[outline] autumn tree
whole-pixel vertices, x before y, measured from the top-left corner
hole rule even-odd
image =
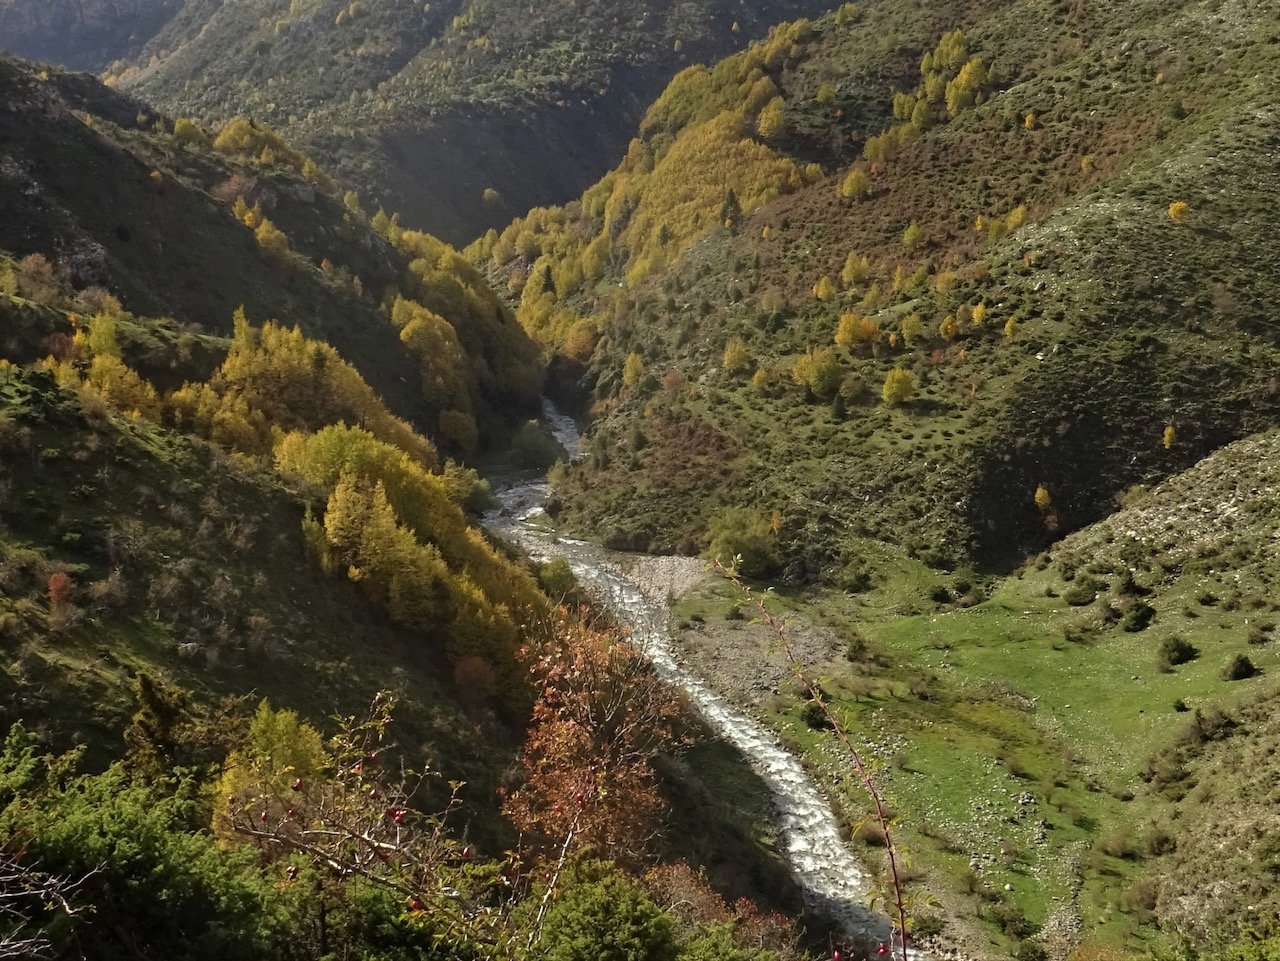
[[[466,457],[472,456],[479,446],[479,431],[473,415],[466,411],[449,409],[440,412],[438,419],[440,435],[450,448]]]
[[[761,138],[770,141],[778,139],[786,129],[785,104],[781,97],[774,97],[761,111],[757,121],[757,130]]]
[[[875,321],[867,317],[854,313],[846,313],[841,316],[834,338],[836,345],[853,348],[867,344],[874,344],[879,338],[879,329]]]
[[[886,406],[894,407],[904,403],[912,397],[915,391],[915,380],[909,371],[903,368],[895,368],[887,374],[882,391],[882,398]]]
[[[175,140],[183,144],[200,147],[207,147],[211,145],[211,141],[207,133],[194,121],[188,118],[179,118],[174,121],[173,134]]]
[[[924,326],[923,321],[919,314],[912,313],[903,318],[900,324],[900,332],[905,343],[909,346],[913,346],[924,338]]]
[[[735,337],[727,342],[722,358],[722,365],[726,371],[735,374],[742,374],[752,369],[753,361],[745,343],[741,338]]]
[[[814,285],[813,290],[813,294],[816,299],[820,301],[826,301],[831,299],[836,295],[837,291],[834,283],[828,275],[823,275]]]
[[[792,375],[797,384],[806,388],[819,399],[828,400],[834,395],[840,384],[844,371],[836,352],[832,347],[812,348],[795,360],[792,367]]]
[[[398,296],[393,303],[391,314],[392,320],[400,330],[400,339],[418,361],[421,372],[424,400],[438,410],[449,408],[470,413],[477,387],[470,377],[467,357],[453,326],[436,312],[414,301]]]
[[[639,354],[631,351],[625,358],[623,368],[623,384],[629,388],[633,388],[639,383],[645,372],[645,364]]]
[[[588,844],[612,856],[631,862],[642,860],[648,844],[660,824],[665,805],[658,790],[654,761],[660,751],[675,744],[679,708],[670,688],[657,675],[650,661],[622,636],[587,621],[585,613],[573,614],[561,609],[539,639],[528,646],[523,654],[538,695],[521,757],[521,784],[504,803],[504,812],[545,853],[559,856]]]
[[[50,610],[56,614],[64,610],[70,602],[73,585],[72,580],[66,572],[58,571],[49,575],[46,582],[47,594]]]
[[[428,470],[439,464],[435,446],[392,413],[354,367],[344,361],[332,346],[306,338],[298,328],[286,328],[271,322],[254,328],[241,308],[234,313],[232,344],[223,363],[206,383],[188,383],[168,398],[177,423],[230,448],[253,454],[269,454],[274,442],[273,431],[314,430],[339,422],[358,423],[380,440],[399,448]]]
[[[1185,201],[1178,200],[1170,204],[1168,208],[1168,215],[1170,219],[1176,223],[1181,223],[1185,222],[1190,212],[1190,205]]]
[[[988,78],[986,67],[981,57],[975,57],[964,64],[955,76],[947,83],[944,96],[948,115],[953,118],[968,109],[974,106],[981,91]]]
[[[255,240],[262,251],[272,261],[283,264],[288,262],[290,251],[288,237],[268,219],[263,218],[254,231]]]
[[[842,181],[839,192],[842,199],[865,200],[870,196],[871,185],[870,180],[865,171],[859,167],[855,167]]]

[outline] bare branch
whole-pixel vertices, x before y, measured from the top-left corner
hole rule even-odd
[[[845,753],[851,761],[860,783],[872,802],[875,818],[883,835],[896,916],[893,921],[898,936],[897,945],[902,961],[908,961],[907,940],[907,916],[904,894],[898,866],[899,856],[892,834],[889,816],[882,796],[874,782],[861,754],[851,740],[845,727],[830,706],[818,682],[810,678],[796,654],[784,626],[769,610],[763,600],[744,583],[738,575],[717,560],[715,564],[718,571],[734,583],[759,612],[762,621],[776,637],[787,660],[794,678],[802,685],[813,702],[817,704]]]

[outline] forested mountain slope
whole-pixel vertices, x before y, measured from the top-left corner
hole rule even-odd
[[[64,64],[75,68],[97,70],[122,57],[135,55],[163,24],[181,8],[182,0],[112,0],[108,2],[69,0],[35,3],[25,0],[3,0],[0,4],[0,47],[39,60]]]
[[[517,9],[496,0],[366,3],[325,0],[256,0],[233,4],[188,0],[135,56],[111,67],[111,77],[170,113],[219,123],[241,113],[285,129],[367,199],[402,213],[407,222],[461,243],[533,206],[571,198],[615,162],[646,106],[680,66],[732,52],[780,19],[825,10],[827,0],[777,0],[745,5],[732,0],[666,0],[638,5],[602,0],[527,5]]]
[[[469,265],[443,243],[380,220],[381,234],[353,201],[345,204],[330,177],[268,130],[239,124],[214,137],[189,123],[173,131],[160,116],[88,79],[3,59],[0,258],[5,465],[5,597],[7,630],[29,648],[8,695],[11,717],[32,706],[27,686],[61,702],[54,726],[65,736],[71,723],[96,749],[119,723],[134,671],[167,671],[174,649],[187,652],[175,679],[211,693],[236,691],[252,662],[277,664],[258,680],[284,702],[322,689],[354,706],[388,681],[342,662],[365,657],[349,641],[361,633],[424,673],[424,686],[469,655],[483,656],[496,676],[511,677],[521,621],[544,603],[530,575],[487,544],[468,518],[484,494],[475,474],[445,460],[501,443],[537,406],[540,371],[534,347]],[[58,635],[106,659],[88,671],[67,646],[44,644]],[[330,583],[348,564],[364,583],[367,599]],[[436,639],[414,655],[395,646],[424,631]],[[52,578],[64,584],[45,613],[41,599]],[[359,533],[377,521],[381,547]]]
[[[760,569],[855,584],[864,576],[856,561],[863,538],[895,542],[936,564],[1004,565],[1113,509],[1115,496],[1133,483],[1161,477],[1276,419],[1277,173],[1274,27],[1266,3],[1080,4],[1033,2],[907,5],[886,0],[778,29],[769,40],[710,69],[686,70],[652,107],[621,166],[568,207],[535,211],[471,252],[519,301],[524,326],[561,353],[564,384],[577,379],[593,404],[591,455],[558,485],[566,524],[628,547],[695,551],[705,546],[725,506],[748,507],[781,550]]]
[[[0,247],[18,258],[38,254],[54,274],[68,277],[79,287],[107,288],[132,313],[175,318],[187,335],[179,357],[129,358],[170,388],[195,373],[208,373],[215,346],[194,334],[228,336],[234,311],[241,306],[256,324],[270,318],[331,344],[358,369],[398,415],[410,417],[452,454],[474,454],[483,432],[515,424],[537,410],[540,375],[536,349],[472,267],[434,237],[403,231],[381,217],[372,224],[351,195],[345,199],[330,176],[270,131],[241,122],[210,133],[188,122],[174,126],[138,102],[121,97],[85,76],[42,72],[16,61],[0,60],[0,76],[7,94],[0,122],[3,137]]]
[[[210,132],[189,121],[173,122],[88,78],[5,58],[0,61],[0,661],[0,871],[7,877],[0,954],[113,958],[525,957],[536,940],[572,942],[596,905],[624,898],[664,957],[736,952],[745,959],[799,958],[797,923],[742,901],[730,906],[689,863],[710,867],[734,897],[758,892],[796,909],[770,841],[767,796],[739,758],[717,743],[688,746],[697,729],[645,660],[608,625],[553,603],[577,597],[568,567],[538,566],[480,528],[478,514],[494,501],[486,483],[454,459],[481,456],[528,468],[556,445],[527,419],[538,409],[541,365],[537,349],[472,266],[445,243],[363,210],[324,170],[270,129],[236,120]],[[607,725],[567,718],[616,674]],[[704,777],[733,780],[734,798],[716,798]],[[665,906],[692,894],[697,911],[668,912]],[[587,857],[556,863],[575,843]],[[600,685],[579,683],[585,664]]]

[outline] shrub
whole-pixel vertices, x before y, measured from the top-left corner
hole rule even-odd
[[[577,589],[577,580],[571,569],[567,560],[563,557],[556,557],[544,565],[539,571],[539,580],[548,595],[558,601],[568,597]]]
[[[601,862],[588,862],[575,868],[560,896],[547,912],[541,943],[541,957],[548,961],[665,961],[677,955],[674,920],[651,901],[641,888],[614,868]]]
[[[1141,632],[1149,626],[1155,615],[1155,609],[1150,605],[1142,601],[1136,601],[1128,609],[1121,621],[1121,625],[1124,631],[1132,633]]]
[[[1176,634],[1165,639],[1161,644],[1159,650],[1159,663],[1163,666],[1171,667],[1190,662],[1199,656],[1199,650],[1188,641]]]
[[[1246,654],[1237,654],[1229,660],[1223,672],[1223,678],[1228,681],[1235,681],[1247,679],[1258,676],[1261,672]]]
[[[516,434],[511,446],[512,460],[518,467],[545,471],[564,455],[563,448],[547,430],[537,420],[530,420],[525,423]]]
[[[736,562],[738,573],[750,578],[764,578],[776,572],[779,562],[777,539],[767,516],[745,508],[726,508],[709,526],[710,542],[706,556],[727,565]]]
[[[814,730],[825,730],[831,726],[825,711],[817,701],[809,700],[801,711],[801,718],[808,727]]]

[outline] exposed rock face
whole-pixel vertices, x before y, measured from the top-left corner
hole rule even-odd
[[[34,59],[60,63],[81,69],[98,69],[117,59],[135,55],[147,40],[182,6],[180,0],[0,0],[0,46]]]

